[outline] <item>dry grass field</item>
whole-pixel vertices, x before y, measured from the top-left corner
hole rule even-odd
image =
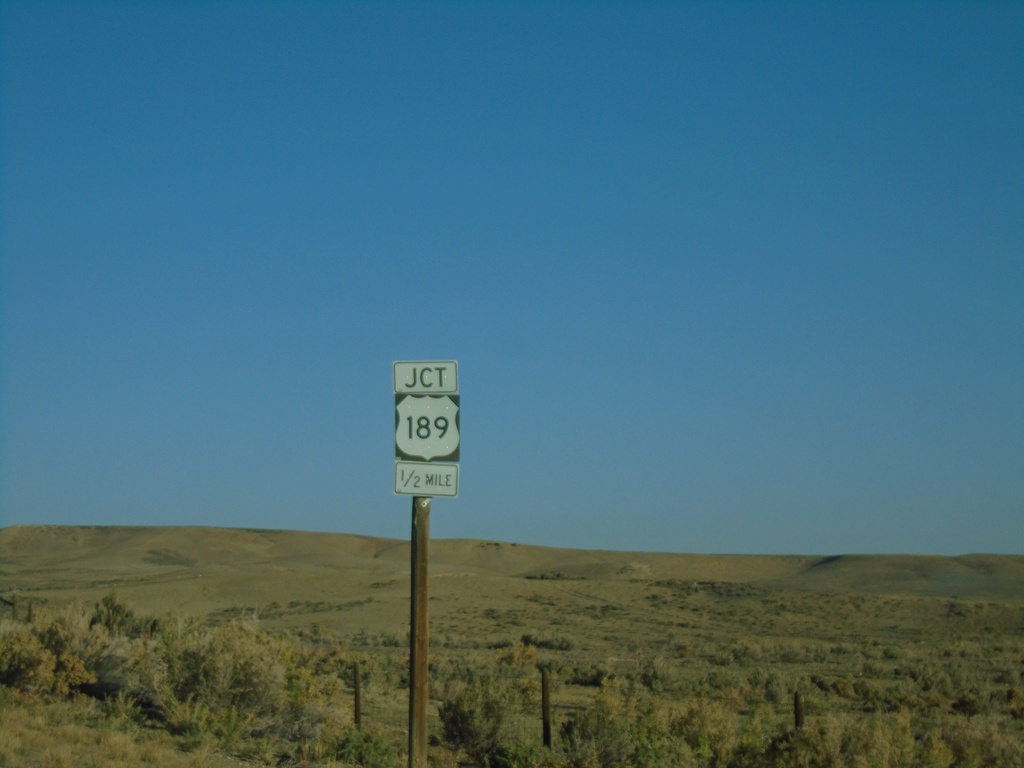
[[[430,544],[431,762],[440,766],[1024,766],[1024,556],[720,556],[569,550],[484,541],[442,540]],[[0,740],[0,766],[125,765],[404,765],[409,611],[409,542],[333,534],[193,528],[18,527],[0,530],[0,701],[6,726]],[[542,747],[539,666],[552,673],[553,745]],[[361,670],[361,731],[352,728],[355,661]],[[793,694],[801,697],[805,724],[795,729]]]

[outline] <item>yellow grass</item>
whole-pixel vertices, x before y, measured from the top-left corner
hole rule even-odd
[[[899,765],[900,750],[914,750],[922,766],[983,764],[986,759],[1016,760],[1024,754],[1024,639],[1024,556],[723,556],[574,550],[466,540],[441,541],[430,545],[431,734],[442,738],[438,707],[469,672],[486,677],[488,690],[539,702],[538,661],[552,669],[556,739],[561,722],[596,706],[655,708],[643,718],[698,741],[705,727],[725,750],[759,738],[761,746],[792,729],[792,694],[800,691],[808,714],[800,754],[828,754],[855,740],[878,765]],[[409,542],[332,534],[224,529],[23,527],[0,530],[1,619],[10,620],[16,593],[22,623],[31,604],[38,622],[71,604],[84,612],[113,591],[142,615],[195,617],[212,627],[240,619],[300,643],[340,648],[342,657],[363,666],[363,718],[394,744],[403,744],[408,709],[402,681],[407,666],[409,613]],[[0,743],[0,766],[233,765],[212,741],[175,739],[162,730],[121,723],[80,709],[85,703],[20,703],[5,709]],[[509,712],[503,732],[518,743],[539,745],[539,716],[531,704]],[[437,765],[459,761],[458,749],[443,744],[431,750]],[[260,749],[252,746],[245,759],[260,765]],[[326,754],[308,765],[339,764]],[[338,712],[351,713],[352,701],[337,702]]]
[[[115,730],[99,716],[94,705],[84,700],[46,703],[20,698],[6,698],[2,708],[3,727],[0,731],[0,765],[21,768],[133,768],[139,766],[159,766],[169,768],[239,768],[239,761],[213,751],[200,751],[190,754],[181,752],[170,737],[156,730],[137,728],[126,731]]]

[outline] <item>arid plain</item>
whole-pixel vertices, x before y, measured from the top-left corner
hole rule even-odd
[[[828,765],[828,757],[788,756],[785,735],[793,730],[793,693],[801,695],[809,729],[870,732],[872,718],[903,718],[913,765],[984,765],[1021,755],[1024,727],[1024,556],[726,556],[574,550],[475,540],[437,540],[430,542],[431,728],[435,735],[434,763],[587,765],[642,764],[635,751],[625,758],[594,747],[592,763],[580,758],[579,728],[565,723],[615,693],[622,701],[642,699],[663,712],[664,729],[676,733],[692,765]],[[5,620],[10,620],[14,601],[37,616],[79,605],[83,615],[112,594],[140,615],[189,617],[210,627],[246,621],[271,634],[294,636],[307,643],[336,643],[366,670],[365,713],[401,749],[406,704],[402,688],[409,622],[410,543],[350,535],[263,530],[196,528],[37,527],[0,529],[0,589]],[[497,747],[459,742],[438,713],[466,682],[467,666],[481,674],[519,680],[514,717],[500,723],[501,738],[527,745],[518,764]],[[540,713],[535,711],[537,665],[551,669],[559,760],[536,757]],[[695,723],[696,702],[716,707],[725,733]],[[743,747],[752,719],[758,721],[759,745]],[[880,748],[865,742],[864,755]]]

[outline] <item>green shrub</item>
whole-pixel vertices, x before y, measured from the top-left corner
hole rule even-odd
[[[622,720],[613,716],[603,707],[595,707],[582,712],[570,715],[560,726],[560,735],[569,766],[573,768],[585,768],[626,765],[633,754],[633,748],[628,731]]]
[[[334,742],[332,749],[333,757],[342,761],[347,765],[365,766],[367,768],[393,768],[397,763],[399,751],[393,743],[379,734],[371,730],[362,730],[350,729]]]
[[[750,699],[752,704],[762,699],[773,703],[781,702],[786,696],[786,690],[778,673],[774,669],[770,671],[762,667],[757,667],[747,678],[747,683],[750,688]],[[812,682],[818,684],[819,688],[825,683],[819,679],[812,678]],[[821,689],[828,690],[827,685]]]
[[[349,666],[334,649],[304,646],[260,631],[254,623],[236,622],[208,629],[197,621],[178,621],[162,625],[137,615],[113,596],[99,603],[91,617],[79,609],[67,611],[32,626],[7,622],[0,626],[0,684],[37,695],[83,693],[100,700],[107,719],[126,726],[148,720],[182,739],[183,746],[192,749],[215,746],[239,756],[274,762],[282,755],[300,753],[309,745],[328,744],[327,755],[346,750],[354,738],[337,724],[352,721],[342,705],[340,671]],[[372,739],[364,738],[365,750],[371,749]]]
[[[194,700],[215,711],[242,710],[256,717],[268,717],[280,711],[284,703],[286,676],[281,644],[250,624],[237,622],[219,628],[203,629],[193,625],[167,637],[164,644],[168,668],[168,683],[172,696],[179,701]]]
[[[574,685],[593,687],[600,687],[615,676],[604,665],[596,664],[590,664],[588,665],[574,665],[567,676],[567,682]]]
[[[977,718],[962,721],[962,725],[943,727],[941,732],[943,740],[955,758],[949,765],[959,768],[986,768],[990,766],[1017,766],[1024,765],[1024,743],[1019,734],[1003,732],[996,723]]]
[[[63,696],[95,682],[96,677],[83,660],[81,630],[63,616],[44,626],[5,624],[0,634],[0,682],[16,689],[39,694],[52,693]]]
[[[699,759],[713,765],[727,766],[739,746],[740,721],[739,715],[716,700],[698,699],[690,704],[682,714],[672,723],[672,733],[681,737]]]
[[[1007,691],[1005,699],[1007,712],[1012,718],[1019,720],[1024,719],[1024,691],[1016,688],[1012,688]]]
[[[612,768],[616,766],[629,766],[639,768],[687,768],[694,765],[695,756],[687,744],[672,733],[673,711],[660,706],[652,697],[631,690],[622,692],[613,684],[603,688],[591,706],[580,712],[574,713],[561,723],[560,732],[562,748],[567,764],[573,768]]]
[[[447,681],[438,710],[444,740],[450,745],[465,750],[472,758],[489,765],[506,764],[517,751],[523,740],[515,717],[527,711],[539,711],[539,698],[536,694],[537,682],[508,670],[497,676],[484,676],[468,669],[462,669],[458,676]],[[535,675],[535,668],[528,668],[531,675]]]
[[[575,649],[575,643],[571,640],[567,638],[539,638],[531,634],[524,634],[521,638],[521,643],[525,646],[535,646],[542,649],[561,651],[568,651]]]
[[[138,637],[144,634],[151,636],[158,629],[159,623],[154,619],[137,617],[132,609],[120,599],[116,592],[111,592],[96,604],[89,622],[90,628],[96,626],[104,626],[109,633],[133,637]]]
[[[838,768],[842,766],[870,766],[874,768],[905,768],[920,764],[921,752],[911,730],[909,717],[905,712],[897,715],[874,715],[870,717],[849,717],[831,716],[815,719],[791,737],[775,743],[780,746],[775,754],[775,765],[779,768]]]
[[[18,690],[35,693],[46,693],[54,689],[55,679],[56,657],[29,628],[23,625],[5,623],[0,631],[0,683]]]
[[[438,709],[444,739],[451,745],[465,749],[467,753],[480,760],[495,752],[499,744],[507,707],[496,687],[480,679],[467,682],[454,682],[450,684]]]

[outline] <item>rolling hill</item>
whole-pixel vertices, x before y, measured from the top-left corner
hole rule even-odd
[[[23,526],[0,529],[0,590],[6,598],[15,593],[44,604],[79,600],[87,604],[112,591],[149,610],[201,614],[247,610],[286,622],[287,614],[345,615],[345,621],[376,630],[402,627],[408,618],[409,542],[341,534],[264,530],[179,527],[97,527]],[[858,594],[981,600],[1024,600],[1024,556],[972,555],[957,557],[891,555],[793,556],[706,555],[575,550],[472,540],[435,540],[430,543],[431,596],[439,614],[512,604],[526,586],[556,585],[560,594],[589,594],[600,600],[635,604],[642,585],[673,583],[721,583],[797,593]]]

